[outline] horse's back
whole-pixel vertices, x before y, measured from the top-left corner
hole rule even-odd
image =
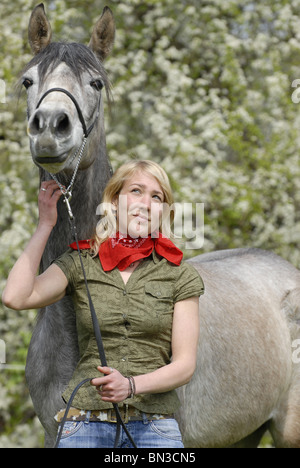
[[[184,404],[184,419],[181,424],[184,430],[187,446],[228,446],[247,436],[271,418],[278,402],[282,398],[291,379],[292,368],[290,327],[283,306],[286,296],[300,286],[300,272],[289,263],[272,253],[256,249],[238,249],[215,252],[198,256],[188,261],[199,271],[203,279],[206,291],[200,300],[200,335],[197,370],[191,382],[178,392]]]
[[[241,304],[247,311],[254,297],[256,301],[262,299],[266,305],[270,302],[274,305],[274,301],[282,302],[288,293],[293,290],[300,288],[300,272],[290,263],[272,252],[258,249],[248,248],[240,249],[224,250],[212,252],[194,257],[188,261],[196,268],[204,280],[206,295],[203,296],[203,301],[211,308],[215,309],[216,304],[212,298],[218,301],[218,306],[223,306],[219,299],[226,300],[224,302],[238,305],[239,310],[241,310]]]

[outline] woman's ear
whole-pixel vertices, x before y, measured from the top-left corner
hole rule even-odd
[[[113,199],[112,198],[112,203],[117,209],[118,201],[118,197],[119,199],[118,195],[115,195]]]
[[[117,195],[113,198],[112,203],[112,210],[115,216],[117,216],[118,206],[118,197]]]

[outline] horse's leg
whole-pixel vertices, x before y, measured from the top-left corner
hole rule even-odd
[[[57,303],[40,311],[37,323],[33,333],[27,357],[26,370],[26,377],[32,401],[36,412],[46,432],[46,447],[53,446],[56,437],[58,425],[54,418],[55,414],[66,405],[62,398],[62,394],[72,375],[78,359],[78,347],[76,333],[75,315],[70,301],[67,297]]]
[[[295,358],[291,352],[291,359],[293,363],[291,381],[290,385],[275,411],[273,415],[270,430],[277,448],[300,448],[300,362]],[[300,338],[300,288],[296,288],[288,292],[282,303],[282,310],[288,321],[291,335],[291,346],[293,341]]]
[[[52,433],[51,435],[46,432],[45,433],[44,448],[53,448],[55,444],[56,440],[56,439]]]
[[[276,448],[300,448],[300,383],[289,390],[287,400],[281,406],[272,420],[270,427],[270,431],[274,440]]]
[[[269,421],[265,423],[254,432],[238,442],[229,447],[230,448],[257,448],[263,436],[268,429],[269,427]]]

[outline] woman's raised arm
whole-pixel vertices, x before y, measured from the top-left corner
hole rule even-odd
[[[41,275],[37,276],[38,268],[47,242],[51,232],[57,221],[57,203],[62,193],[54,181],[47,181],[42,183],[38,201],[39,207],[39,221],[37,229],[24,251],[19,258],[10,272],[5,288],[2,295],[2,301],[7,307],[18,310],[34,308],[38,308],[55,302],[64,296],[67,285],[67,279],[61,270],[56,265],[52,265]]]

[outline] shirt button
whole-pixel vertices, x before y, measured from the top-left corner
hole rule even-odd
[[[125,296],[127,294],[126,290],[123,290],[123,295]]]

